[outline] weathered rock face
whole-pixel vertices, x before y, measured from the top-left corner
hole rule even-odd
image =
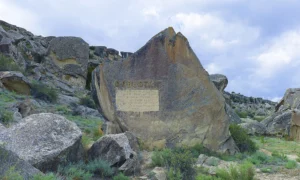
[[[208,77],[210,77],[210,79],[215,85],[219,91],[223,92],[226,87],[227,87],[228,81],[227,77],[221,74],[212,74]]]
[[[10,169],[10,168],[14,168],[14,172],[15,171],[19,172],[22,177],[26,180],[32,179],[34,175],[41,173],[39,170],[35,168],[27,162],[19,158],[14,152],[7,150],[4,148],[0,146],[0,163],[1,161],[0,170],[0,178],[4,176]]]
[[[267,134],[272,135],[281,134],[281,135],[285,134],[288,135],[290,130],[291,120],[292,114],[290,110],[289,111],[281,112],[277,112],[263,120],[261,123],[265,125],[267,129]]]
[[[74,37],[58,37],[51,40],[49,45],[47,61],[44,62],[45,66],[51,69],[55,73],[60,73],[62,79],[70,83],[71,85],[83,88],[85,87],[87,74],[87,68],[89,56],[89,45],[85,41],[80,38]]]
[[[100,110],[105,117],[116,126],[115,132],[120,132],[131,131],[145,142],[150,147],[172,147],[178,145],[192,145],[198,143],[202,143],[207,147],[216,151],[226,152],[227,151],[232,153],[236,151],[236,147],[228,131],[229,122],[228,117],[225,112],[225,102],[223,97],[210,80],[208,74],[202,66],[190,46],[186,38],[180,33],[176,34],[172,28],[168,28],[155,36],[143,47],[128,58],[122,61],[112,62],[106,62],[99,66],[93,73],[93,87],[94,97],[98,99],[100,106]]]
[[[88,152],[89,159],[93,160],[94,159],[101,159],[107,161],[110,166],[114,167],[128,175],[137,174],[140,172],[140,165],[138,157],[139,150],[138,149],[137,139],[131,133],[127,132],[120,134],[106,135],[102,137],[94,143]]]
[[[284,95],[284,96],[281,100],[276,107],[275,111],[278,112],[282,112],[289,109],[289,110],[294,109],[300,109],[300,88],[289,88],[291,89],[287,89]]]
[[[266,125],[268,133],[272,135],[277,134],[281,134],[293,136],[297,136],[297,123],[292,124],[292,118],[293,114],[294,114],[296,120],[297,114],[292,112],[295,111],[295,112],[300,109],[300,88],[289,88],[291,89],[287,89],[283,97],[280,102],[276,105],[275,109],[275,113],[266,118],[262,123]],[[291,128],[294,127],[293,129]]]
[[[238,124],[242,122],[240,118],[228,104],[226,102],[225,107],[226,114],[229,116],[229,120],[231,124]]]
[[[4,71],[0,72],[0,80],[4,87],[9,90],[12,91],[22,94],[26,95],[30,95],[30,85],[29,81],[23,74],[19,72],[7,71]]]
[[[69,121],[62,116],[49,113],[33,114],[25,118],[19,123],[6,130],[2,135],[0,132],[0,141],[4,142],[5,148],[14,152],[21,158],[27,161],[32,165],[42,171],[54,170],[61,164],[78,161],[82,159],[82,151],[83,149],[80,142],[82,133],[78,127],[74,123]]]
[[[294,139],[294,140],[298,140],[299,142],[300,138],[300,111],[298,110],[293,110],[292,113],[291,129],[290,130],[290,137]]]
[[[254,121],[252,122],[244,123],[240,124],[241,127],[246,130],[247,133],[251,135],[265,135],[267,132],[267,130],[264,124],[261,123],[256,121]]]

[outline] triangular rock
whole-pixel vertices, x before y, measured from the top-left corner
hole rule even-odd
[[[147,147],[170,147],[200,143],[209,148],[216,151],[235,153],[236,147],[231,137],[228,129],[229,123],[224,107],[225,103],[223,97],[210,80],[208,74],[203,67],[190,46],[186,38],[180,33],[176,34],[173,28],[168,28],[153,37],[146,45],[125,60],[112,62],[106,62],[99,66],[93,73],[93,94],[99,103],[101,112],[112,124],[108,129],[108,133],[116,133],[120,132],[131,131],[144,142]]]

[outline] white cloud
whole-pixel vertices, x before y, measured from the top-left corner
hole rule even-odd
[[[270,99],[271,101],[275,102],[279,102],[282,98],[283,97],[274,97]]]
[[[25,8],[23,8],[17,5],[17,4],[10,0],[0,0],[0,19],[27,29],[30,29],[33,33],[38,34],[45,34],[46,31],[39,25],[39,16],[31,11]]]
[[[231,48],[238,46],[244,46],[256,41],[259,36],[260,32],[259,28],[248,26],[245,24],[238,22],[226,21],[216,15],[211,14],[207,13],[202,14],[198,13],[177,13],[173,19],[173,24],[177,24],[179,28],[178,29],[183,32],[187,36],[193,37],[194,44],[200,45],[208,51],[225,51]],[[199,43],[195,43],[196,40]]]
[[[299,66],[300,62],[300,29],[296,30],[290,31],[284,33],[275,39],[263,48],[263,52],[256,56],[255,60],[257,64],[257,67],[255,71],[255,75],[261,78],[271,78],[277,74],[280,73],[287,68],[291,68],[294,67]]]

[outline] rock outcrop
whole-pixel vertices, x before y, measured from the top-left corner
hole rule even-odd
[[[264,124],[261,123],[256,121],[252,121],[254,122],[242,123],[240,125],[241,127],[246,130],[247,133],[251,135],[265,135],[267,132],[267,130]]]
[[[42,174],[39,170],[35,168],[27,162],[22,159],[21,159],[13,152],[9,150],[7,150],[0,145],[0,178],[6,175],[8,175],[9,171],[16,172],[17,172],[21,175],[24,180],[28,180],[32,179],[34,175],[41,173]]]
[[[300,141],[300,111],[296,109],[292,111],[292,117],[291,126],[290,133],[290,137],[295,140]]]
[[[89,45],[85,41],[80,38],[74,37],[58,37],[52,39],[49,43],[48,53],[46,59],[43,63],[48,70],[52,71],[52,73],[66,81],[73,86],[84,88],[86,84],[87,72],[87,68],[89,56]]]
[[[81,131],[74,123],[69,121],[62,116],[49,113],[43,113],[31,115],[25,118],[19,123],[7,129],[0,134],[0,142],[4,143],[6,149],[10,150],[17,154],[21,159],[28,161],[32,165],[42,171],[56,170],[59,164],[65,164],[78,161],[82,158],[81,135]]]
[[[219,74],[212,74],[208,77],[210,77],[210,79],[215,85],[219,91],[223,92],[226,87],[227,87],[228,81],[227,77],[225,75]]]
[[[138,156],[139,151],[136,137],[135,137],[129,132],[120,134],[106,135],[102,137],[94,143],[88,152],[89,159],[93,160],[94,159],[101,159],[106,161],[112,167],[116,167],[120,171],[124,172],[127,175],[139,174],[140,170],[140,164]]]
[[[19,93],[19,94],[30,95],[30,83],[28,79],[21,73],[19,72],[7,71],[4,71],[0,72],[0,80],[4,87],[9,90],[12,91]]]
[[[98,100],[100,107],[100,112],[111,122],[115,125],[115,132],[120,132],[131,131],[145,142],[150,147],[171,147],[179,145],[192,145],[198,143],[203,143],[206,147],[216,151],[233,153],[237,150],[233,140],[230,135],[228,128],[229,124],[229,119],[225,112],[225,101],[221,94],[209,79],[209,76],[200,63],[190,46],[186,38],[180,33],[176,34],[172,28],[168,28],[155,36],[144,46],[128,58],[122,61],[113,62],[105,62],[94,71],[92,83],[94,97]]]
[[[295,122],[294,125],[292,125],[292,111],[296,111],[300,109],[300,88],[289,88],[291,89],[287,89],[284,95],[284,96],[276,106],[275,108],[275,112],[264,120],[262,122],[267,128],[267,133],[273,135],[279,134],[282,135],[290,135],[291,137],[291,126],[296,126],[297,126]],[[293,136],[295,136],[295,128],[293,128],[294,134]]]

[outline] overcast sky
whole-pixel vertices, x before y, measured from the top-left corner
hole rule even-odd
[[[230,81],[226,91],[239,92],[247,96],[262,97],[275,100],[282,97],[287,88],[300,87],[300,0],[184,0],[0,0],[0,19],[27,29],[37,35],[50,36],[80,36],[91,45],[102,45],[122,51],[134,52],[143,46],[153,35],[172,25],[176,31],[180,31],[186,36],[205,69],[210,73],[220,73],[226,75]]]

